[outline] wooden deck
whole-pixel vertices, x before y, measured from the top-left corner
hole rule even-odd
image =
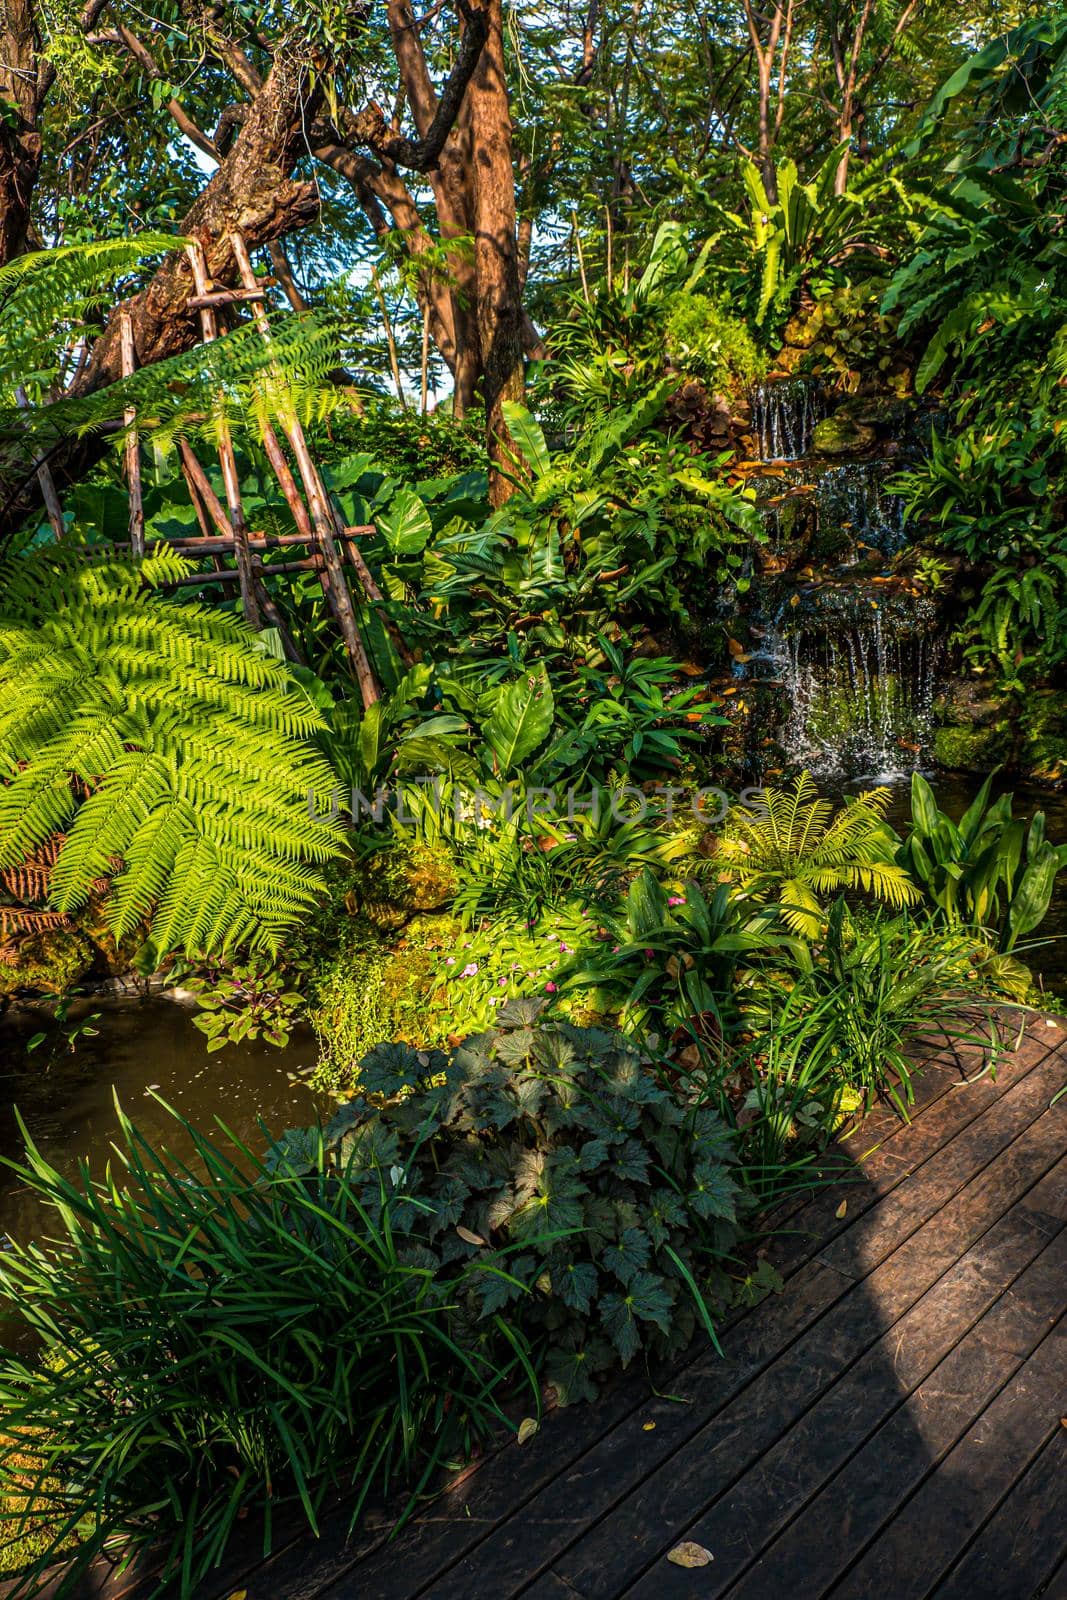
[[[785,1290],[735,1321],[723,1335],[725,1360],[703,1345],[655,1393],[638,1377],[610,1386],[599,1403],[552,1414],[527,1444],[508,1443],[465,1475],[392,1541],[384,1525],[346,1542],[340,1515],[317,1542],[299,1537],[256,1566],[234,1562],[202,1600],[372,1600],[713,1600],[817,1600],[1067,1600],[1067,1132],[1067,1099],[1049,1107],[1067,1080],[1067,1030],[1043,1017],[1032,1020],[1019,1050],[992,1078],[964,1081],[976,1062],[936,1056],[918,1081],[916,1116],[909,1126],[876,1112],[849,1141],[857,1181],[819,1194],[795,1213],[770,1253],[787,1279]],[[711,1564],[691,1571],[667,1561],[669,1550],[689,1539],[711,1551]],[[128,1600],[149,1590],[122,1584]]]

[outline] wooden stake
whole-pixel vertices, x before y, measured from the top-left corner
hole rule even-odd
[[[65,535],[65,526],[61,505],[56,491],[53,477],[44,454],[38,454],[33,461],[47,515],[57,540],[62,540]],[[29,400],[24,388],[20,385],[16,389],[16,398],[19,408],[27,411],[31,409]]]
[[[262,623],[255,591],[247,543],[247,532],[240,492],[238,473],[228,422],[224,412],[225,400],[220,395],[218,421],[218,451],[234,540],[234,551],[239,578],[243,613],[250,627],[259,630]],[[187,248],[197,295],[207,294],[208,281],[204,251],[199,242],[193,242]],[[219,333],[215,312],[208,306],[200,310],[202,338],[205,343],[215,342]]]
[[[381,693],[358,624],[334,537],[333,513],[321,478],[308,449],[302,426],[294,411],[283,417],[283,428],[294,455],[310,508],[312,529],[326,569],[322,576],[324,593],[338,622],[349,659],[356,677],[365,709],[380,699]],[[247,287],[255,283],[255,275],[243,236],[236,230],[229,236],[242,280]],[[255,303],[253,314],[265,343],[271,342],[270,322],[261,304]]]
[[[351,563],[357,574],[362,588],[372,604],[383,609],[381,613],[384,624],[402,661],[408,666],[414,665],[414,657],[395,623],[386,610],[386,600],[360,550],[355,535],[364,530],[353,528],[341,528]]]
[[[190,492],[196,496],[227,545],[233,544],[233,528],[228,515],[218,498],[201,464],[185,440],[181,438],[177,444],[183,472],[190,487]]]
[[[136,409],[126,406],[123,417],[126,434],[124,452],[129,501],[129,521],[131,552],[135,560],[143,559],[145,548],[145,530],[139,441],[136,426]],[[121,375],[124,379],[132,376],[135,370],[136,359],[132,315],[124,306],[120,314]]]
[[[421,372],[421,414],[425,417],[428,410],[428,387],[430,327],[430,312],[428,304],[423,310],[422,323]]]

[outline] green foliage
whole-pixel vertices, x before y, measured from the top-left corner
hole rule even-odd
[[[912,775],[912,820],[897,852],[897,861],[920,887],[944,923],[951,928],[967,927],[990,931],[1003,955],[1013,950],[1019,939],[1036,930],[1046,915],[1058,874],[1067,867],[1067,843],[1056,846],[1046,838],[1044,812],[1037,812],[1029,822],[1013,818],[1010,792],[991,802],[992,774],[987,778],[957,826],[938,806],[930,786],[920,773]]]
[[[1002,687],[1018,692],[1059,670],[1065,658],[1064,623],[1067,612],[1067,541],[1063,532],[1067,484],[1062,378],[1066,369],[1067,286],[1061,240],[1062,207],[1067,188],[1061,140],[1048,137],[1067,104],[1067,59],[1063,18],[1057,13],[988,44],[948,81],[931,111],[930,126],[949,108],[964,123],[940,179],[918,184],[914,251],[889,284],[882,310],[900,313],[899,333],[924,345],[915,380],[919,392],[940,386],[951,408],[951,432],[899,481],[910,520],[928,522],[946,549],[966,555],[978,580],[962,630],[966,657],[980,672],[996,671]],[[981,105],[966,99],[980,89]]]
[[[861,1095],[866,1106],[884,1093],[903,1115],[914,1097],[912,1082],[916,1057],[924,1043],[992,1044],[994,1066],[999,1043],[995,1025],[997,1001],[985,998],[978,982],[978,960],[973,936],[939,928],[927,918],[913,919],[909,914],[890,916],[881,910],[866,916],[854,916],[841,898],[830,910],[824,947],[800,981],[816,1005],[825,996],[831,1003],[823,1024],[831,1035],[830,1058],[835,1077]]]
[[[765,371],[766,363],[744,322],[709,295],[683,290],[671,297],[666,308],[667,347],[672,360],[683,373],[698,377],[713,390],[728,394],[748,389]]]
[[[282,1049],[288,1043],[292,1025],[304,1009],[304,997],[300,992],[287,988],[282,972],[252,963],[236,963],[225,968],[214,967],[185,980],[185,986],[198,996],[199,1013],[193,1018],[194,1024],[206,1037],[208,1053],[223,1049],[226,1045],[260,1038]]]
[[[61,349],[97,332],[103,316],[114,303],[117,286],[129,280],[147,257],[182,247],[184,239],[150,232],[126,239],[111,239],[24,253],[0,266],[0,390],[6,409],[17,416],[14,391],[20,385],[32,390],[51,381]]]
[[[856,276],[868,276],[877,271],[889,225],[887,213],[908,209],[908,196],[896,168],[900,152],[891,149],[859,169],[853,167],[845,193],[835,193],[835,182],[845,146],[840,144],[829,153],[809,182],[802,182],[795,162],[789,158],[777,163],[774,201],[769,196],[758,167],[748,159],[741,162],[740,175],[748,203],[747,213],[732,212],[716,202],[709,207],[712,232],[705,247],[719,272],[734,281],[737,302],[744,305],[753,323],[774,339],[804,291],[820,298]]]
[[[559,987],[566,996],[577,991],[594,1010],[618,1014],[622,1025],[635,1031],[670,1036],[680,1029],[692,1037],[720,1036],[733,1012],[733,983],[742,956],[767,949],[772,941],[743,904],[720,885],[709,901],[695,882],[685,882],[680,893],[668,894],[648,866],[632,883],[619,911],[603,912],[596,942],[581,950],[559,972]]]
[[[116,939],[126,937],[152,919],[151,960],[174,948],[193,954],[245,944],[269,946],[314,904],[322,883],[313,867],[338,849],[332,830],[309,816],[308,794],[328,792],[332,774],[306,741],[319,725],[318,715],[291,696],[285,667],[260,650],[243,626],[205,607],[165,602],[143,585],[170,581],[188,569],[170,553],[155,554],[139,569],[116,559],[90,561],[78,552],[47,549],[7,561],[0,572],[0,763],[0,866],[14,866],[60,830],[65,836],[52,870],[50,904],[63,912],[83,906],[100,879],[111,880],[105,918]]]
[[[367,1495],[406,1481],[465,1445],[497,1416],[493,1393],[516,1363],[516,1340],[491,1314],[460,1343],[452,1329],[455,1299],[470,1291],[484,1294],[489,1275],[481,1270],[468,1291],[466,1265],[456,1261],[447,1280],[431,1272],[391,1226],[390,1214],[356,1173],[337,1168],[317,1131],[303,1137],[301,1171],[266,1163],[231,1139],[219,1146],[178,1118],[196,1157],[187,1165],[158,1154],[122,1115],[118,1165],[102,1183],[92,1180],[84,1163],[74,1180],[60,1175],[30,1144],[17,1178],[55,1215],[48,1249],[11,1243],[0,1259],[0,1294],[43,1355],[32,1362],[11,1354],[0,1360],[0,1495],[28,1502],[13,1531],[16,1538],[38,1533],[38,1564],[16,1593],[34,1594],[49,1556],[64,1555],[71,1588],[107,1548],[132,1557],[149,1547],[165,1558],[161,1579],[185,1600],[221,1558],[239,1519],[254,1516],[269,1550],[275,1514],[286,1505],[299,1506],[313,1532],[327,1497],[348,1495],[357,1520]]]
[[[496,1028],[468,1039],[450,1055],[385,1045],[360,1063],[360,1095],[331,1122],[326,1141],[373,1223],[407,1246],[418,1245],[419,1259],[434,1283],[462,1281],[459,1298],[474,1327],[502,1313],[514,1320],[564,1400],[591,1396],[598,1376],[644,1352],[650,1360],[680,1351],[710,1314],[699,1284],[735,1241],[744,1197],[733,1172],[732,1142],[715,1113],[678,1099],[625,1037],[540,1018],[541,1002],[517,1000],[500,1009]],[[288,1136],[269,1158],[279,1171],[303,1171],[303,1138]]]
[[[893,836],[882,819],[890,797],[887,790],[867,791],[848,801],[835,815],[831,802],[821,799],[807,772],[796,780],[791,790],[763,789],[759,809],[733,807],[713,858],[715,869],[725,868],[750,897],[757,901],[776,901],[787,926],[807,940],[818,938],[827,919],[821,897],[848,889],[863,890],[895,907],[903,907],[919,899],[918,890],[892,855]]]

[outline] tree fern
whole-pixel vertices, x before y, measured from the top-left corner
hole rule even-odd
[[[90,560],[78,552],[50,549],[0,564],[0,870],[17,866],[59,831],[66,833],[51,868],[49,908],[68,913],[83,905],[101,876],[113,879],[106,914],[117,938],[152,920],[152,954],[179,948],[191,954],[243,944],[275,946],[282,931],[314,904],[322,885],[313,867],[337,849],[334,832],[311,815],[307,796],[330,790],[331,769],[307,741],[322,722],[305,697],[290,694],[286,668],[262,652],[243,626],[214,610],[166,601],[145,586],[179,577],[189,568],[170,551],[155,552],[137,569],[116,559]]]
[[[56,364],[59,350],[74,343],[114,300],[114,286],[135,271],[148,256],[182,247],[183,239],[156,233],[145,233],[135,237],[84,243],[21,255],[0,268],[0,390],[11,404],[15,385],[26,383],[30,375],[50,372]]]
[[[807,938],[817,937],[824,920],[821,897],[860,888],[895,907],[902,907],[921,898],[905,870],[890,859],[888,834],[883,819],[890,792],[884,789],[864,792],[834,815],[832,803],[820,798],[810,774],[803,773],[790,790],[764,789],[761,810],[733,809],[712,861],[716,870],[726,865],[741,886],[757,899],[776,899],[787,925]]]

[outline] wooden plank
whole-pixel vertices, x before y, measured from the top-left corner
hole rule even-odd
[[[1062,1424],[957,1564],[935,1590],[930,1600],[1003,1600],[1006,1574],[1019,1595],[1031,1596],[1041,1590],[1067,1555],[1067,1428]]]
[[[1047,1249],[1044,1274],[1036,1262],[1032,1309],[1043,1320],[1061,1319],[945,1458],[939,1444],[959,1417],[961,1388],[968,1386],[973,1394],[986,1351],[954,1351],[924,1407],[921,1440],[927,1471],[931,1459],[939,1465],[834,1592],[835,1600],[869,1600],[870,1595],[892,1595],[893,1600],[921,1600],[965,1548],[973,1534],[1060,1426],[1067,1375],[1067,1320],[1061,1316],[1067,1260],[1061,1237]],[[1001,1383],[1017,1362],[1025,1306],[1019,1285],[976,1330],[984,1334],[989,1356],[1000,1365]],[[924,1465],[913,1443],[909,1452],[898,1431],[892,1442],[897,1498],[889,1513],[901,1504],[899,1459],[918,1469]],[[866,1526],[869,1533],[879,1525],[877,1518]],[[877,1435],[871,1452],[880,1448]]]
[[[1035,1593],[1035,1600],[1067,1600],[1067,1560],[1057,1570],[1047,1584]]]
[[[835,1382],[842,1371],[866,1352],[1057,1160],[1064,1145],[1054,1114],[1046,1113],[1037,1132],[1004,1150],[999,1161],[956,1196],[939,1204],[940,1188],[933,1172],[924,1195],[914,1195],[928,1226],[910,1234],[863,1283],[850,1284],[846,1277],[818,1320],[716,1415],[690,1385],[681,1391],[697,1400],[692,1413],[682,1419],[684,1447],[660,1458],[660,1425],[671,1428],[663,1405],[648,1410],[657,1427],[651,1440],[641,1438],[640,1425],[621,1428],[601,1447],[595,1475],[584,1462],[580,1473],[562,1481],[493,1541],[518,1568],[535,1551],[568,1581],[593,1597],[620,1593],[622,1583],[685,1534],[705,1512]],[[878,1211],[854,1226],[857,1233],[876,1227]],[[1031,1095],[1031,1106],[1044,1104],[1044,1086]],[[448,1600],[449,1585],[434,1586]],[[572,1546],[553,1560],[551,1551]],[[585,1532],[580,1525],[603,1518]]]
[[[222,1599],[252,1575],[268,1594],[271,1582],[280,1593],[287,1583],[302,1582],[309,1564],[317,1571],[321,1562],[324,1581],[354,1564],[362,1550],[383,1545],[384,1537],[346,1539],[347,1515],[340,1509],[323,1527],[322,1539],[313,1547],[302,1528],[295,1541],[279,1540],[263,1574],[255,1575],[256,1561],[227,1560],[217,1593]],[[526,1486],[529,1492],[556,1476],[589,1441],[590,1422],[595,1422],[594,1443],[619,1417],[631,1414],[649,1398],[644,1378],[616,1381],[609,1395],[592,1406],[552,1415],[551,1454],[540,1452],[539,1473]],[[802,1327],[811,1310],[794,1297],[766,1302],[753,1317],[754,1344],[763,1360]],[[923,1149],[943,1142],[1007,1088],[1003,1077],[998,1086],[987,1080],[953,1102],[952,1116],[939,1122],[935,1137],[924,1137]],[[923,1076],[920,1096],[931,1103],[961,1081],[959,1064],[938,1059]],[[814,1211],[803,1240],[797,1240],[791,1259],[778,1263],[785,1275],[811,1257],[817,1245]],[[878,1189],[865,1183],[849,1193],[850,1222],[879,1197]],[[435,1511],[419,1519],[405,1540],[416,1537],[415,1529],[426,1523],[435,1539],[442,1537],[448,1525]],[[906,1124],[893,1114],[883,1142],[906,1132],[910,1140],[915,1134],[916,1124]],[[474,1532],[475,1525],[455,1496],[456,1516],[461,1519],[459,1537]],[[835,1195],[826,1210],[827,1226],[835,1234],[847,1226],[833,1217],[840,1199]],[[898,1160],[884,1178],[888,1186],[899,1181],[904,1164]],[[841,1287],[836,1274],[822,1273],[824,1285],[839,1292]],[[492,1471],[497,1452],[492,1452],[477,1470],[484,1475]],[[484,1520],[490,1528],[508,1510],[506,1505]],[[516,1487],[510,1471],[501,1484],[512,1495]],[[524,1459],[533,1469],[533,1451],[528,1447]]]
[[[1065,1351],[1063,1334],[1049,1333],[1062,1309],[1062,1275],[1067,1268],[1067,1237],[1061,1234],[915,1394],[870,1440],[731,1593],[732,1600],[774,1593],[787,1574],[803,1571],[814,1595],[831,1589],[836,1600],[870,1600],[873,1594],[905,1600],[914,1595],[928,1595],[984,1518],[1052,1432],[1041,1416]],[[1004,1410],[1036,1387],[1042,1391],[1036,1407],[1017,1406],[1016,1421],[1029,1432],[1022,1455],[1011,1449],[1011,1422]],[[957,1463],[957,1442],[983,1410],[978,1422],[986,1448],[980,1459]],[[962,1469],[982,1479],[965,1498],[969,1519],[966,1525],[953,1512],[953,1491]]]
[[[804,1267],[781,1300],[761,1306],[743,1325],[742,1338],[726,1341],[727,1361],[706,1354],[670,1381],[689,1403],[681,1407],[661,1398],[628,1413],[577,1463],[554,1447],[551,1427],[531,1443],[554,1472],[532,1499],[528,1483],[503,1472],[483,1473],[468,1495],[473,1519],[438,1530],[437,1536],[422,1522],[399,1542],[407,1587],[399,1589],[384,1551],[360,1565],[336,1595],[362,1599],[420,1593],[418,1586],[433,1583],[434,1598],[450,1593],[441,1569],[463,1555],[455,1584],[469,1583],[471,1571],[487,1563],[501,1595],[516,1576],[534,1574],[665,1461],[671,1464],[648,1490],[653,1520],[662,1496],[671,1493],[708,1448],[708,1419],[740,1393],[777,1357],[773,1376],[740,1402],[747,1419],[740,1438],[770,1442],[790,1423],[803,1396],[809,1404],[833,1379],[843,1360],[861,1352],[882,1330],[871,1331],[865,1301],[857,1294],[831,1319],[816,1320],[850,1291],[850,1277],[821,1259]],[[962,1188],[976,1165],[1003,1150],[1043,1112],[1060,1066],[1048,1070],[1045,1058],[927,1163],[912,1183],[912,1203],[887,1230],[877,1221],[881,1207],[851,1230],[872,1229],[887,1257]],[[912,1249],[894,1270],[904,1310],[956,1256],[950,1251],[934,1270],[927,1245]],[[617,1552],[614,1534],[599,1542],[588,1563],[556,1564],[560,1575],[580,1590],[611,1593],[595,1587]],[[1006,1202],[992,1185],[971,1220],[975,1238],[1000,1215]],[[737,1465],[733,1416],[719,1425],[726,1462]],[[472,1549],[499,1518],[509,1518],[484,1552]],[[1024,1190],[1059,1155],[1059,1145],[1021,1185]],[[777,1352],[815,1323],[817,1332],[781,1356]],[[628,1503],[627,1528],[641,1511]],[[700,1496],[688,1512],[697,1516],[704,1503]],[[947,1231],[954,1215],[949,1211],[939,1225]],[[700,1445],[677,1454],[696,1435]],[[655,1431],[645,1432],[644,1422],[655,1421]]]
[[[1057,1234],[1067,1222],[1067,1156],[997,1224],[866,1354],[837,1381],[825,1398],[790,1429],[700,1521],[683,1534],[714,1550],[714,1569],[702,1591],[702,1600],[725,1594],[746,1600],[774,1592],[788,1563],[800,1560],[796,1543],[806,1538],[823,1545],[826,1521],[831,1515],[856,1538],[863,1537],[863,1523],[841,1511],[832,1485],[827,1502],[814,1512],[809,1504],[898,1407],[919,1404],[909,1399],[992,1309],[1017,1278],[1016,1292],[1024,1293],[1027,1268],[1044,1255],[1036,1271],[1048,1278],[1050,1231]],[[648,1575],[667,1598],[685,1593],[679,1582],[655,1566]],[[780,1554],[752,1564],[799,1512]],[[818,1559],[811,1561],[812,1592],[823,1592]],[[999,1353],[992,1353],[993,1382],[1000,1382]],[[752,1571],[734,1589],[729,1587],[747,1567]],[[635,1595],[648,1593],[648,1582],[635,1586]]]

